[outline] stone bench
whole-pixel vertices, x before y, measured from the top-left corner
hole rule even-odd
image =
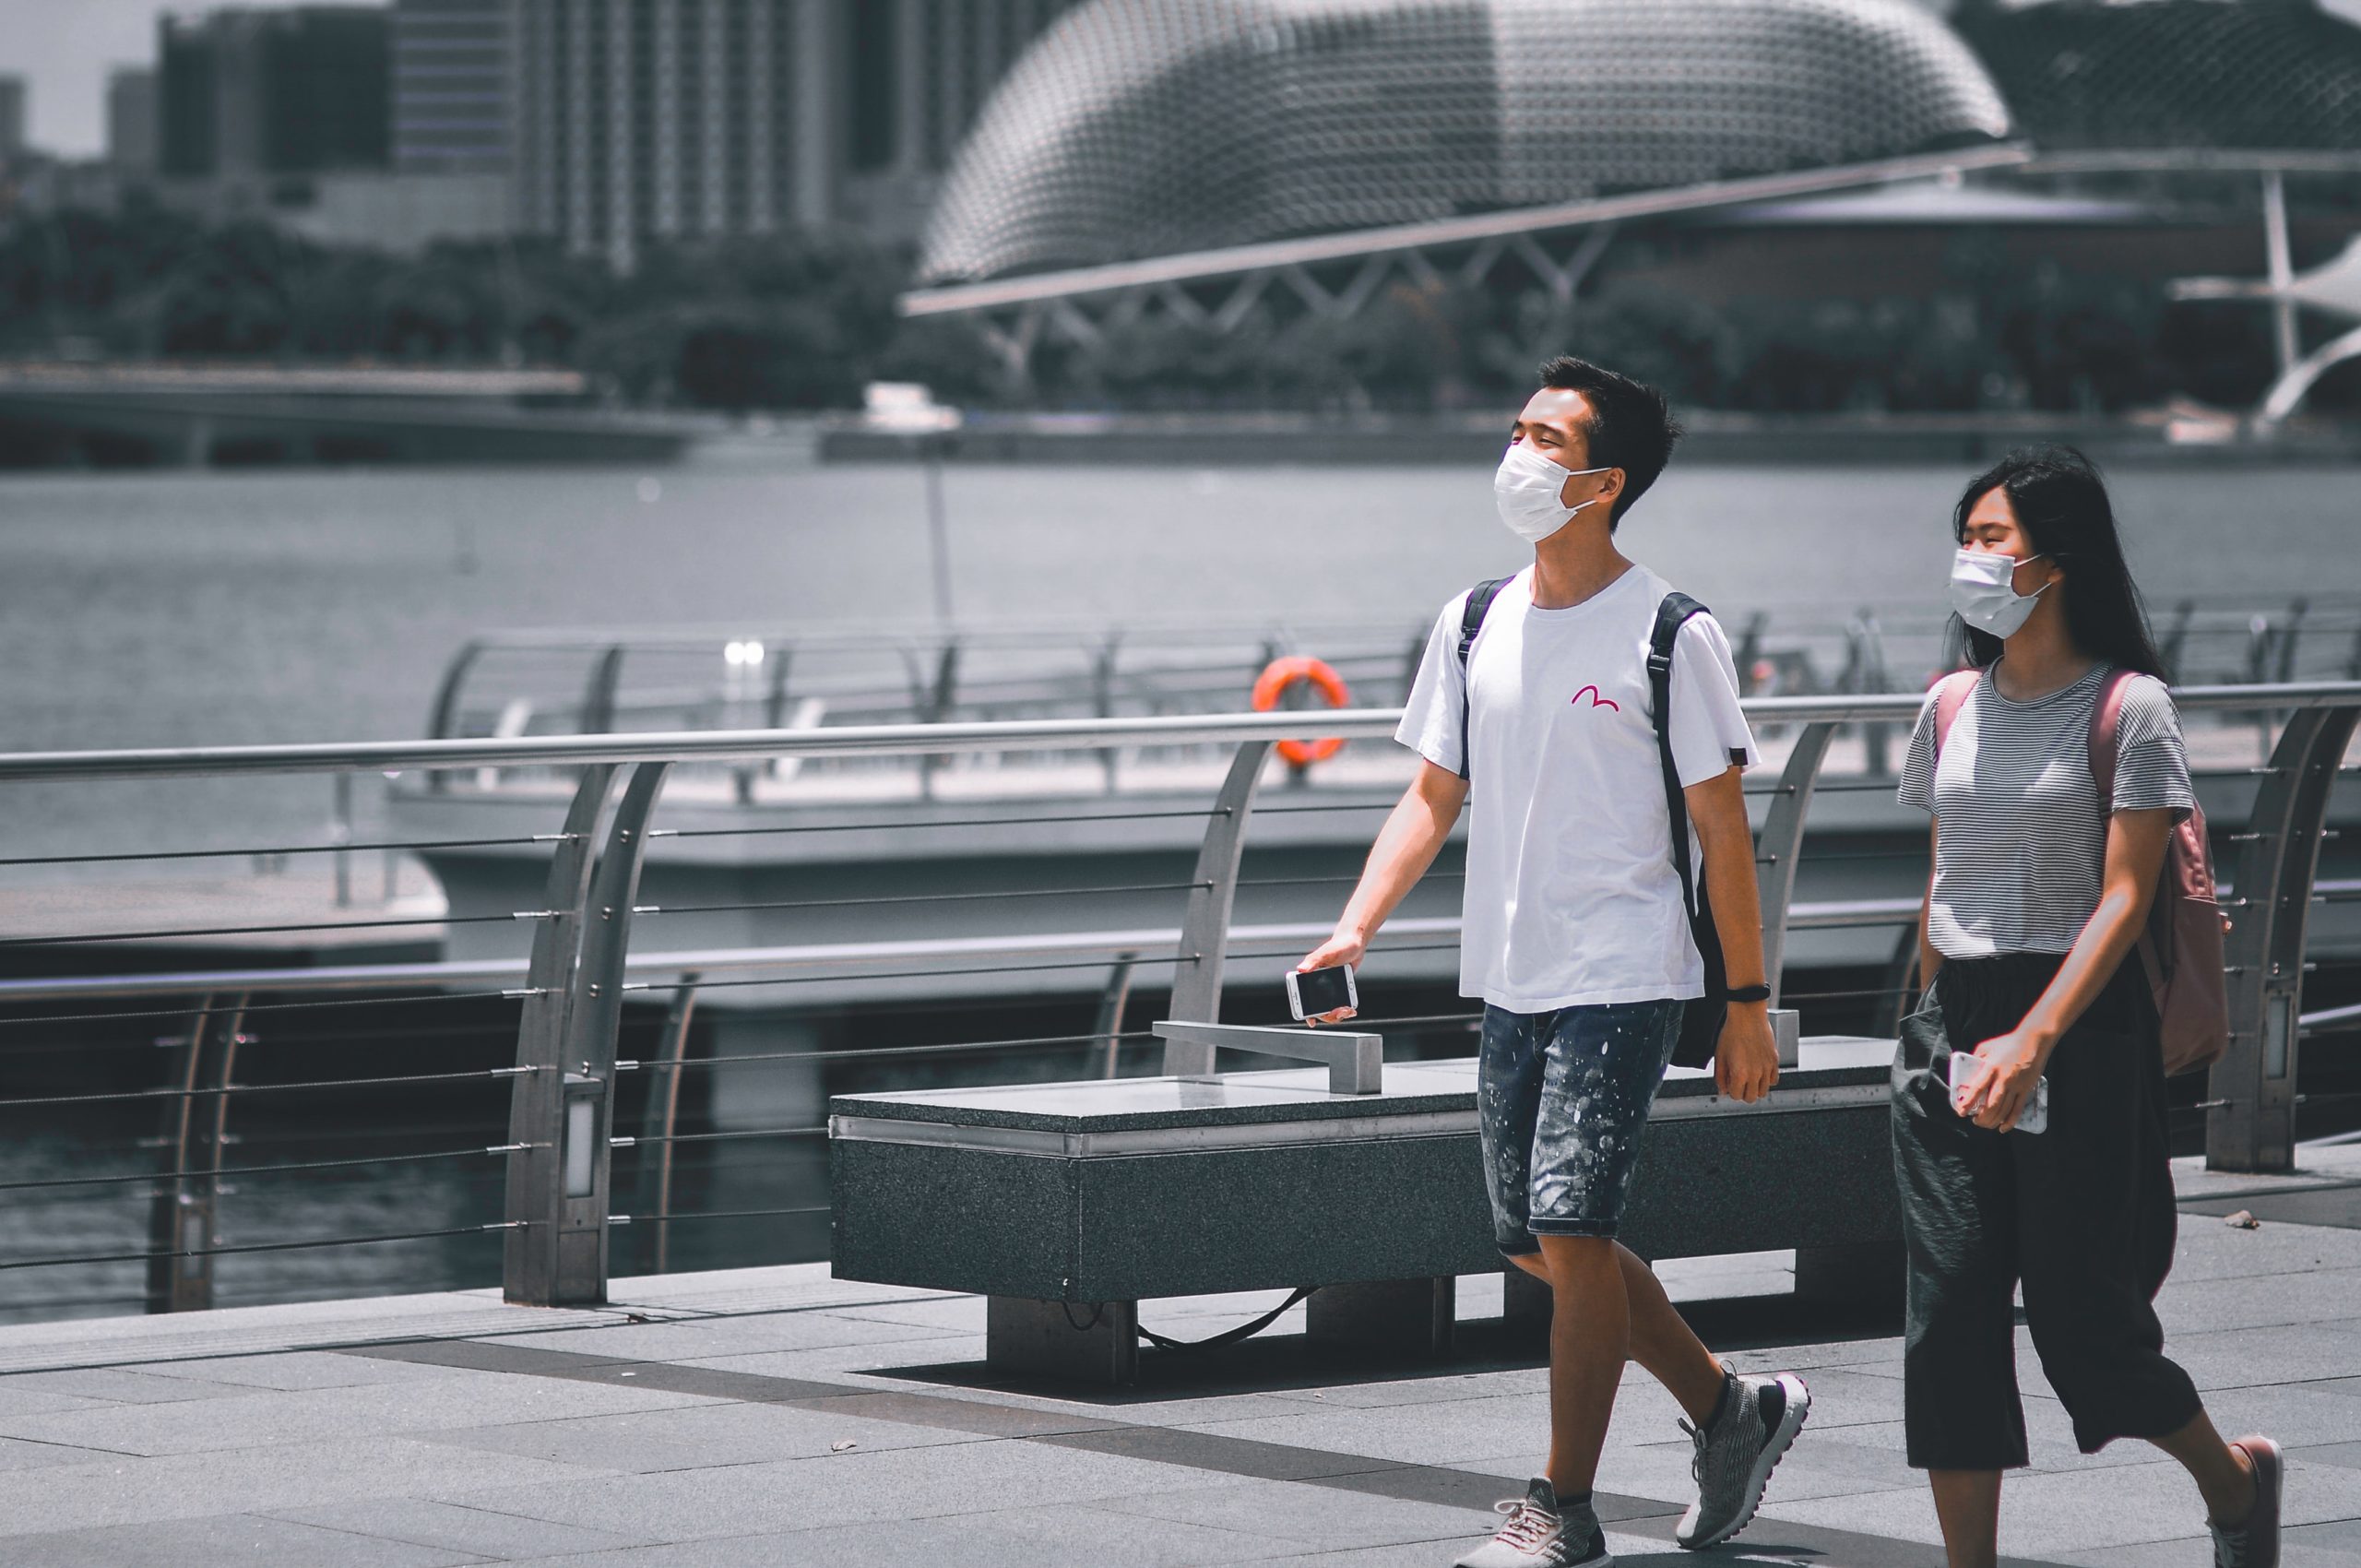
[[[1376,1092],[1344,1092],[1345,1070],[1287,1069],[835,1097],[829,1120],[834,1269],[836,1278],[962,1291],[988,1296],[987,1361],[1009,1369],[1120,1384],[1135,1376],[1141,1300],[1313,1285],[1307,1330],[1316,1341],[1440,1351],[1450,1346],[1457,1276],[1501,1270],[1478,1161],[1473,1059],[1386,1063]],[[1795,1248],[1798,1293],[1837,1298],[1899,1297],[1901,1229],[1891,1164],[1886,1096],[1892,1041],[1832,1036],[1805,1039],[1772,1096],[1750,1108],[1715,1097],[1710,1073],[1674,1068],[1662,1087],[1643,1149],[1621,1240],[1648,1259]],[[1547,1313],[1547,1289],[1509,1268],[1509,1312]]]

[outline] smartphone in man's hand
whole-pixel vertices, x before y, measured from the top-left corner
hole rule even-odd
[[[1343,965],[1308,970],[1288,970],[1285,979],[1292,1016],[1299,1021],[1317,1017],[1340,1009],[1358,1007],[1358,1000],[1352,968]]]

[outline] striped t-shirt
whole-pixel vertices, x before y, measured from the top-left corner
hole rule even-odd
[[[2101,892],[2106,828],[2087,754],[2092,714],[2111,666],[2101,663],[2073,683],[2035,700],[2019,703],[2002,696],[1988,671],[1961,707],[1937,758],[1933,696],[1924,706],[1909,747],[1898,796],[1900,803],[1932,813],[1938,824],[1928,939],[1945,957],[1966,958],[2010,953],[2066,954],[2096,909]],[[2179,821],[2195,803],[2177,714],[2162,681],[2136,675],[2125,684],[2118,725],[2112,811],[2172,808]]]

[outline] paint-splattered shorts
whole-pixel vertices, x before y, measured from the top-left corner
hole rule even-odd
[[[1683,1003],[1668,1000],[1571,1008],[1526,1016],[1487,1005],[1482,1025],[1478,1078],[1478,1128],[1498,1244],[1505,1254],[1533,1253],[1538,1234],[1614,1237],[1619,1228],[1643,1130],[1679,1035]]]

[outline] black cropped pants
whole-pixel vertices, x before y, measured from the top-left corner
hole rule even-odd
[[[2166,1151],[2163,1075],[2155,1016],[2137,960],[2126,964],[2048,1061],[2049,1124],[2041,1134],[1979,1129],[1951,1108],[1948,1057],[2016,1027],[2058,971],[2058,956],[2023,954],[1944,963],[1928,997],[1904,1023],[1892,1077],[1892,1146],[1908,1254],[1904,1420],[1908,1464],[1920,1468],[1988,1470],[2026,1465],[2029,1455],[2015,1376],[2013,1294],[2022,1280],[2026,1322],[2045,1375],[2070,1416],[2078,1445],[2087,1454],[2119,1437],[2160,1437],[2180,1429],[2202,1410],[2191,1379],[2162,1352],[2162,1328],[2152,1303],[2171,1265],[2177,1220]]]

